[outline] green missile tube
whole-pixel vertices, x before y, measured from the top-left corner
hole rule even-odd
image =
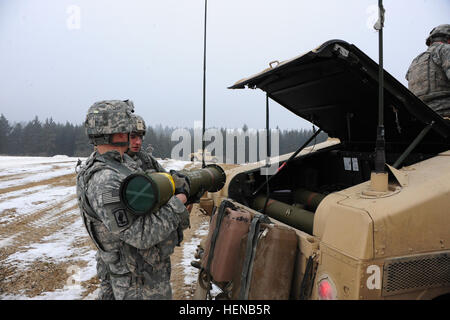
[[[136,215],[143,215],[155,212],[171,198],[175,193],[175,183],[171,174],[155,172],[157,173],[145,174],[140,173],[132,174],[124,179],[120,187],[119,194],[121,203],[131,212]],[[216,165],[209,165],[204,168],[190,171],[184,170],[180,172],[188,179],[190,187],[190,199],[197,200],[205,191],[213,192],[217,192],[225,186],[226,176],[224,170],[220,167]]]
[[[313,231],[314,213],[282,202],[271,199],[269,199],[267,203],[266,209],[265,213],[269,216],[286,224],[295,228],[303,231],[311,235]],[[263,210],[266,199],[265,195],[260,195],[255,198],[253,204],[253,208],[257,210]]]
[[[310,210],[315,212],[320,203],[320,202],[327,196],[322,194],[314,192],[309,191],[305,189],[298,189],[294,190],[293,194],[293,198],[296,203],[299,203],[304,205],[306,209]]]
[[[204,168],[190,171],[184,170],[179,171],[188,178],[190,186],[190,194],[194,195],[200,192],[216,192],[222,189],[225,184],[226,179],[226,175],[223,169],[219,166],[214,164],[210,164]]]

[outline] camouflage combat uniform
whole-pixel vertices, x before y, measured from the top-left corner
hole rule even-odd
[[[450,117],[450,44],[435,42],[429,46],[428,50],[416,57],[411,64],[406,75],[409,89],[422,100],[426,103],[435,111],[443,117]]]
[[[148,153],[147,152],[139,151],[139,152],[132,156],[131,155],[132,158],[142,170],[149,173],[154,172],[167,172],[158,162],[155,158]]]
[[[110,278],[107,265],[101,258],[99,254],[96,255],[97,265],[97,274],[100,281],[100,292],[98,296],[98,300],[115,300]],[[141,168],[144,171],[149,173],[154,172],[166,172],[164,168],[150,155],[141,151],[131,157],[136,163],[137,167]]]
[[[174,248],[182,239],[182,230],[189,226],[189,214],[182,202],[174,196],[155,213],[143,216],[135,216],[128,212],[120,203],[118,195],[120,184],[126,176],[133,172],[141,171],[133,160],[126,153],[122,158],[117,151],[110,151],[101,155],[96,152],[89,157],[77,176],[77,194],[83,220],[90,235],[98,249],[97,261],[105,262],[98,264],[98,272],[107,274],[111,282],[101,286],[100,298],[110,296],[104,289],[112,289],[114,298],[119,300],[126,299],[171,299],[172,295],[170,283],[170,275],[171,269],[170,256],[173,252]]]
[[[108,267],[106,263],[102,261],[98,250],[96,256],[96,262],[97,276],[100,281],[100,290],[96,300],[115,300],[113,290],[111,285]],[[94,162],[94,157],[99,155],[94,151],[86,160],[86,164]]]

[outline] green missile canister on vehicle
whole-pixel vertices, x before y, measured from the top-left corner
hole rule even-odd
[[[138,173],[129,175],[122,183],[120,189],[120,199],[123,205],[134,214],[139,215],[143,215],[155,212],[171,198],[175,193],[175,183],[171,175],[167,173],[156,172],[148,174]],[[202,169],[192,170],[190,171],[186,170],[178,171],[178,173],[184,176],[187,180],[190,188],[188,200],[193,201],[199,198],[205,192],[218,192],[225,184],[226,176],[224,170],[218,165],[211,164]]]
[[[263,210],[264,206],[266,207],[264,212],[269,216],[282,222],[286,224],[308,233],[312,233],[314,220],[314,213],[273,199],[268,199],[266,206],[265,205],[266,199],[265,195],[260,195],[255,198],[253,203],[253,207],[257,210]]]

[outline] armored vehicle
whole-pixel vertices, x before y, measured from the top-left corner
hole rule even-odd
[[[202,299],[214,283],[221,292],[216,298],[235,299],[347,299],[423,299],[450,298],[450,123],[443,119],[386,71],[384,75],[384,118],[387,182],[386,190],[377,189],[372,176],[378,114],[378,64],[353,45],[341,40],[331,40],[304,54],[271,67],[255,75],[235,83],[230,89],[257,88],[266,92],[268,97],[297,115],[311,122],[327,133],[330,138],[325,142],[305,148],[294,157],[290,154],[279,157],[279,167],[285,166],[267,183],[267,176],[263,175],[264,162],[228,171],[226,184],[222,191],[212,195],[217,207],[210,226],[210,234],[200,252],[202,263],[196,297]],[[214,251],[220,240],[220,222],[225,220],[230,211],[250,213],[253,220],[247,222],[246,234],[238,234],[240,244],[231,250],[237,250],[232,265],[236,265],[232,278],[214,279],[214,259],[224,252]],[[283,251],[287,242],[273,242],[275,249],[272,255],[261,242],[268,235],[266,230],[280,225],[296,234],[293,261],[287,262],[287,253]],[[276,290],[284,290],[284,295],[269,294]],[[260,228],[253,228],[255,219],[260,221]]]

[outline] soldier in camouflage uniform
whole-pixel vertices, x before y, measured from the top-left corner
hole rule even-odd
[[[144,119],[138,115],[132,115],[133,117],[132,131],[130,137],[130,145],[127,153],[138,165],[142,170],[148,173],[157,172],[167,172],[158,162],[152,155],[147,152],[141,150],[143,138],[146,132],[146,125]],[[187,180],[180,174],[174,170],[171,170],[171,174],[175,183],[176,193],[182,193],[189,197],[189,184]]]
[[[429,49],[416,57],[412,62],[406,75],[409,89],[422,100],[443,117],[450,120],[450,24],[444,24],[438,26],[431,31],[429,36],[426,40],[426,44]]]
[[[138,115],[132,114],[132,125],[130,137],[130,142],[128,150],[126,152],[136,163],[138,167],[147,173],[158,172],[162,172],[167,173],[167,172],[152,155],[141,150],[143,139],[146,133],[146,125],[144,119]],[[97,271],[100,281],[101,289],[99,297],[99,300],[114,300],[114,295],[107,270],[107,265],[102,261],[100,257],[97,257]],[[184,193],[188,198],[189,194],[189,185],[186,180],[182,179],[173,172],[173,178],[177,188],[177,193]]]
[[[137,165],[125,152],[128,148],[131,129],[132,109],[131,101],[108,100],[95,103],[88,111],[85,124],[87,133],[92,143],[97,146],[96,150],[88,159],[77,175],[77,195],[82,217],[89,235],[98,249],[97,260],[101,260],[108,276],[115,299],[171,299],[170,274],[170,256],[175,246],[181,241],[183,231],[189,224],[189,214],[184,205],[187,197],[183,194],[175,195],[155,213],[136,217],[121,204],[118,194],[121,183],[130,173],[142,171]]]
[[[146,131],[146,125],[144,119],[138,115],[133,115],[133,119],[132,130],[130,137],[130,146],[127,153],[143,170],[150,173],[153,172],[167,172],[158,162],[154,157],[147,152],[141,150],[143,139],[145,135]]]

